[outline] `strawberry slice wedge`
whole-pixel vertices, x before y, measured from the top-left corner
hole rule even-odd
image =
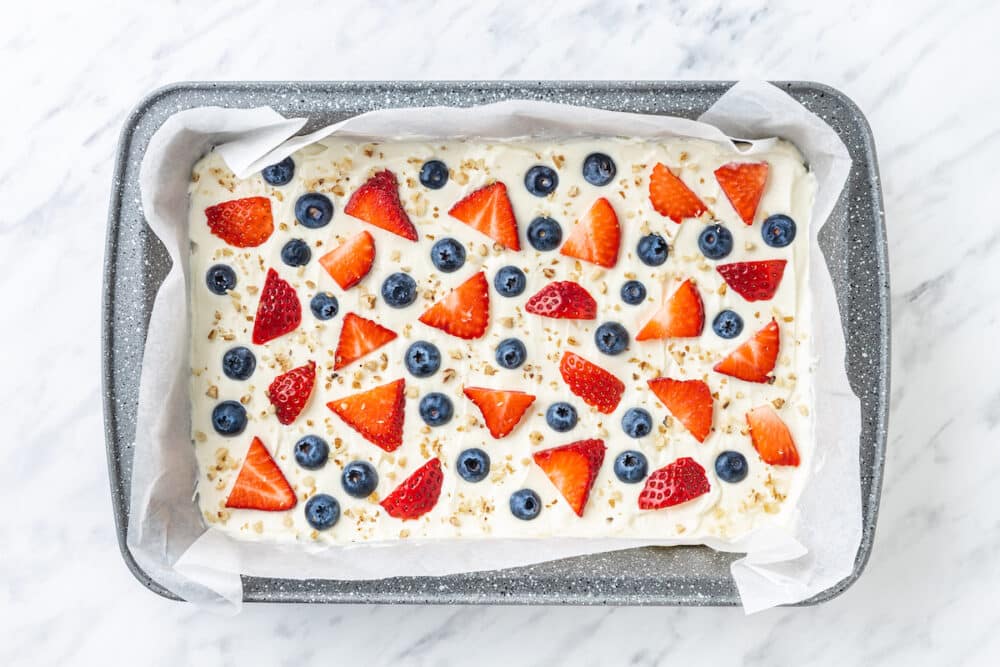
[[[657,212],[679,224],[686,218],[695,218],[706,212],[707,208],[703,202],[665,165],[658,163],[653,169],[650,177],[649,188],[650,201]]]
[[[396,338],[397,334],[389,329],[371,320],[359,316],[353,313],[349,313],[345,316],[335,355],[335,370],[339,370],[365,356]]]
[[[614,412],[625,390],[625,385],[616,377],[607,371],[572,352],[565,352],[560,363],[560,373],[572,392],[601,413],[608,414]]]
[[[770,323],[756,333],[727,356],[715,365],[714,371],[750,382],[767,383],[771,381],[770,373],[774,369],[780,348],[778,323],[773,318]]]
[[[417,470],[385,498],[380,504],[390,516],[403,520],[414,520],[430,511],[436,504],[440,494],[443,482],[443,474],[439,459],[435,458],[430,460]]]
[[[463,392],[479,409],[489,431],[494,438],[499,439],[504,437],[511,433],[521,420],[528,409],[535,400],[535,396],[519,391],[496,390],[476,387],[466,387]]]
[[[366,231],[362,232],[344,242],[335,249],[325,254],[319,259],[319,263],[324,269],[343,290],[347,290],[360,282],[371,270],[375,256],[375,246],[374,239],[370,233]]]
[[[730,287],[748,301],[770,300],[774,295],[781,282],[787,261],[781,259],[732,263],[718,266],[717,270]]]
[[[419,321],[429,326],[437,328],[453,336],[467,340],[479,338],[484,334],[489,324],[489,287],[484,272],[479,272],[468,279],[431,307],[420,316]]]
[[[588,291],[575,282],[569,281],[557,281],[546,286],[528,300],[525,305],[526,312],[550,318],[591,320],[597,317],[597,303]]]
[[[449,214],[487,236],[502,246],[515,251],[520,251],[518,226],[505,184],[498,181],[472,192],[450,208]]]
[[[765,162],[758,163],[730,163],[722,166],[715,170],[714,174],[721,188],[740,217],[748,226],[753,224],[758,205],[765,188],[769,171],[769,165]]]
[[[256,247],[266,242],[273,232],[274,226],[270,199],[266,197],[250,197],[220,203],[204,209],[210,231],[230,245],[241,248]]]
[[[698,291],[693,282],[688,278],[653,315],[636,335],[636,341],[655,340],[670,338],[683,338],[700,336],[704,326],[704,306]]]
[[[327,407],[336,414],[348,425],[370,442],[387,452],[391,452],[401,446],[405,413],[405,380],[399,379],[362,392],[347,396],[327,403]]]
[[[602,197],[595,201],[589,210],[575,225],[572,231],[560,249],[560,254],[609,268],[616,266],[619,252],[621,234],[618,218],[610,202]]]
[[[769,403],[750,410],[745,417],[750,430],[750,434],[753,445],[763,461],[771,465],[797,467],[800,462],[800,457],[788,427]]]
[[[713,399],[708,385],[700,380],[677,380],[665,377],[661,377],[648,381],[648,386],[676,419],[700,442],[704,442],[711,429],[713,418]]]
[[[402,205],[398,191],[398,182],[394,173],[387,169],[374,174],[371,178],[353,193],[344,208],[345,213],[380,228],[415,242],[418,238],[417,231]]]
[[[269,269],[257,308],[251,342],[255,344],[263,344],[295,330],[301,322],[301,305],[294,289],[288,282],[281,278],[274,269]]]
[[[254,437],[240,471],[225,504],[226,508],[239,509],[249,509],[265,511],[281,511],[293,508],[297,503],[296,495],[278,466],[262,442],[258,437]]]
[[[278,421],[284,425],[292,424],[303,410],[311,395],[314,387],[316,375],[316,363],[310,360],[307,364],[293,369],[276,377],[269,386],[267,394],[270,401],[275,408]]]
[[[598,439],[588,439],[536,452],[533,456],[535,463],[542,469],[553,484],[559,491],[571,508],[579,517],[583,517],[583,512],[593,485],[604,459],[606,448],[603,441]]]
[[[710,486],[704,468],[696,461],[689,457],[682,457],[650,474],[638,499],[639,508],[645,510],[654,510],[674,506],[694,499],[709,492]]]

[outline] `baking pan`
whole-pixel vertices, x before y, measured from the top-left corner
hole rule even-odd
[[[156,291],[170,268],[170,259],[142,217],[138,181],[140,164],[151,136],[171,114],[198,106],[248,107],[269,106],[289,117],[309,117],[303,133],[372,109],[436,105],[466,106],[516,98],[548,101],[613,110],[696,118],[731,86],[732,82],[236,82],[228,83],[182,83],[160,89],[143,100],[128,117],[120,137],[112,187],[106,245],[102,341],[106,446],[119,547],[130,570],[144,585],[164,597],[177,598],[139,567],[126,545],[136,409],[145,335]],[[860,453],[863,533],[852,574],[837,584],[800,604],[807,605],[829,600],[850,587],[862,573],[871,551],[879,504],[886,445],[889,386],[889,279],[882,198],[873,136],[866,120],[853,101],[832,88],[812,82],[784,82],[776,84],[834,128],[849,150],[854,163],[847,184],[820,239],[836,287],[847,346],[846,369],[853,389],[861,401]],[[512,569],[438,577],[406,577],[371,581],[297,580],[243,577],[244,600],[252,602],[311,602],[716,605],[739,605],[739,596],[729,572],[730,563],[741,555],[716,552],[706,547],[646,548],[585,556]]]

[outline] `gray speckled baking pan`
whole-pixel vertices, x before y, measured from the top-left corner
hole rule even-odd
[[[172,113],[197,106],[251,107],[268,105],[287,116],[310,117],[305,132],[371,109],[431,105],[467,106],[514,98],[543,100],[615,110],[695,118],[728,89],[732,82],[387,82],[182,83],[156,91],[141,102],[129,116],[121,134],[111,197],[107,236],[103,313],[103,378],[107,454],[118,539],[126,563],[141,583],[162,596],[176,598],[138,566],[126,547],[127,518],[139,380],[146,330],[155,294],[169,268],[169,257],[147,226],[139,203],[138,170],[150,137]],[[885,455],[889,390],[889,284],[883,208],[874,141],[867,121],[853,101],[834,89],[808,81],[777,84],[839,132],[854,159],[849,181],[820,240],[837,289],[848,350],[847,373],[862,406],[862,431],[860,435],[863,535],[852,575],[802,604],[814,604],[831,599],[848,588],[861,575],[871,551],[879,503]],[[738,605],[739,598],[728,568],[739,555],[715,552],[705,547],[643,548],[588,556],[499,571],[430,578],[394,578],[376,581],[290,580],[244,577],[245,601],[296,602]]]

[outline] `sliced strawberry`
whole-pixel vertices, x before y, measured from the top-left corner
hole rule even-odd
[[[341,244],[335,249],[324,255],[319,259],[319,263],[342,289],[346,290],[360,282],[369,272],[373,264],[375,256],[375,244],[372,235],[366,231],[362,232]]]
[[[588,291],[575,282],[569,281],[557,281],[546,286],[528,300],[524,309],[529,313],[547,317],[561,319],[577,319],[588,320],[595,319],[597,315],[597,303]]]
[[[327,403],[327,407],[366,439],[387,452],[392,452],[402,444],[405,409],[405,381],[401,379],[356,394],[350,395]]]
[[[615,410],[625,390],[625,385],[616,377],[607,371],[572,352],[565,352],[560,363],[560,373],[572,392],[601,413],[610,414]]]
[[[250,197],[220,203],[205,209],[207,223],[212,233],[230,245],[243,248],[258,246],[267,241],[273,232],[274,226],[270,199],[266,197]]]
[[[498,181],[471,193],[458,202],[449,210],[449,214],[487,236],[506,248],[516,251],[520,250],[517,222],[504,183]]]
[[[691,457],[682,457],[650,474],[638,499],[639,509],[652,510],[674,506],[691,500],[709,492],[710,486],[704,468]]]
[[[533,456],[535,463],[542,469],[576,514],[581,517],[593,485],[604,459],[606,448],[603,441],[598,439],[588,439],[579,441],[566,445],[536,452]]]
[[[621,234],[617,215],[610,202],[604,197],[597,199],[588,211],[576,224],[560,250],[560,254],[610,268],[617,264]]]
[[[653,169],[650,178],[649,187],[650,199],[654,209],[662,215],[668,217],[676,223],[681,223],[684,219],[697,217],[704,213],[707,209],[703,202],[685,185],[681,179],[662,163],[658,163]]]
[[[748,301],[770,300],[774,295],[781,282],[787,261],[782,259],[732,263],[718,266],[717,270],[730,287]]]
[[[301,304],[293,287],[286,281],[282,279],[274,269],[269,269],[257,308],[251,342],[255,344],[263,344],[295,330],[301,322]]]
[[[727,356],[715,365],[714,371],[750,382],[763,383],[770,382],[769,374],[774,368],[780,350],[779,331],[777,323],[773,318],[770,323],[756,333]]]
[[[276,377],[268,389],[268,398],[275,407],[278,420],[281,424],[287,425],[292,423],[301,413],[312,393],[314,387],[316,375],[316,363],[310,360],[307,364],[293,369]]]
[[[770,404],[764,404],[746,413],[746,420],[750,430],[751,439],[754,447],[764,462],[772,465],[797,467],[800,462],[800,457],[788,427]]]
[[[297,503],[296,495],[278,466],[262,442],[258,437],[254,437],[235,483],[226,501],[226,507],[236,509],[250,509],[266,511],[281,511],[293,508]]]
[[[407,520],[416,519],[430,511],[436,504],[440,494],[443,482],[443,474],[439,459],[433,458],[416,471],[385,498],[380,504],[390,516],[398,519]]]
[[[648,386],[676,419],[681,422],[699,442],[704,442],[711,429],[713,418],[713,399],[708,385],[700,380],[678,380],[662,377],[648,381]]]
[[[704,326],[704,306],[698,290],[690,279],[682,283],[678,288],[654,314],[636,335],[637,341],[692,337],[700,336]]]
[[[398,335],[389,329],[371,320],[359,316],[353,313],[349,313],[345,316],[335,355],[335,370],[339,370],[395,339]]]
[[[513,431],[535,399],[535,396],[519,391],[509,391],[472,387],[465,387],[464,394],[479,408],[487,427],[493,437],[499,439],[504,437]]]
[[[730,163],[717,168],[714,173],[719,184],[735,210],[747,225],[752,225],[758,205],[765,188],[769,170],[769,165],[765,162],[758,163]]]
[[[375,174],[351,195],[344,209],[345,213],[412,241],[416,241],[418,237],[417,231],[403,207],[399,196],[397,179],[394,173],[388,170],[383,170]]]
[[[484,334],[489,324],[489,287],[484,272],[479,272],[468,279],[431,307],[420,316],[419,321],[429,326],[437,328],[451,335],[464,339],[476,339]]]

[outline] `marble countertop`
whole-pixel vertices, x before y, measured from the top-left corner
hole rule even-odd
[[[0,502],[9,515],[0,525],[0,664],[470,664],[729,664],[996,664],[1000,659],[1000,529],[993,488],[1000,424],[999,349],[985,340],[1000,318],[1000,233],[990,192],[995,187],[1000,89],[994,72],[1000,4],[916,0],[894,10],[851,1],[782,12],[763,0],[700,3],[696,9],[658,2],[483,2],[461,5],[431,0],[409,3],[359,1],[274,7],[262,2],[170,3],[29,3],[0,23],[0,54],[8,96],[0,111],[0,293],[4,301],[0,343],[0,410],[5,417]],[[746,618],[739,609],[320,606],[250,606],[237,618],[216,617],[148,593],[125,569],[115,541],[103,448],[99,338],[104,227],[117,133],[129,109],[146,92],[172,81],[194,79],[646,78],[729,79],[744,77],[819,80],[845,91],[867,114],[878,142],[889,230],[894,338],[891,431],[881,516],[870,565],[858,583],[841,597],[814,609],[777,609]]]

